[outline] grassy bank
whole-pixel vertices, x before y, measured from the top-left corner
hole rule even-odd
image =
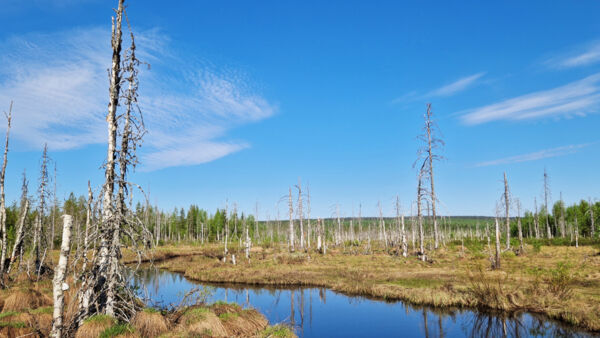
[[[310,252],[287,253],[284,248],[253,248],[251,261],[245,260],[242,250],[230,247],[230,252],[237,255],[237,265],[222,262],[222,247],[215,245],[202,248],[194,247],[163,247],[158,250],[163,256],[176,257],[158,262],[156,266],[181,273],[193,280],[214,283],[244,283],[258,285],[287,286],[309,286],[324,287],[351,295],[359,295],[390,300],[401,300],[421,305],[483,308],[506,311],[525,311],[542,314],[587,330],[600,331],[600,257],[596,248],[582,247],[528,245],[526,253],[517,257],[511,250],[502,254],[502,270],[491,271],[486,249],[479,243],[467,243],[464,247],[459,244],[447,246],[430,255],[430,262],[423,262],[414,257],[403,258],[382,251],[367,255],[361,254],[366,250],[359,246],[349,246],[337,249],[330,249],[326,255]]]
[[[269,326],[266,318],[254,309],[244,309],[235,304],[215,303],[182,308],[175,311],[163,312],[148,308],[140,311],[130,323],[119,323],[114,318],[102,315],[89,318],[75,333],[75,337],[82,338],[113,337],[295,337],[294,333],[286,326]],[[0,337],[49,337],[52,325],[52,283],[48,277],[35,282],[22,273],[12,281],[9,288],[0,290]],[[75,312],[73,299],[76,291],[72,288],[65,293],[65,318],[68,323]]]

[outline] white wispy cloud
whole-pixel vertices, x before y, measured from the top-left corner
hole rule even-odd
[[[430,91],[424,94],[421,94],[416,91],[412,91],[394,99],[390,102],[396,103],[419,100],[432,98],[435,97],[446,97],[454,95],[467,89],[475,85],[487,72],[480,72],[475,74],[474,74],[460,78],[453,82],[438,88]]]
[[[0,103],[8,107],[10,100],[14,100],[12,135],[33,149],[39,149],[46,141],[51,150],[65,150],[105,142],[106,134],[105,118],[108,99],[108,84],[107,69],[110,64],[110,41],[108,29],[90,28],[50,34],[30,34],[11,38],[0,42],[1,49],[7,52],[0,55]],[[178,56],[170,44],[169,38],[156,29],[137,33],[137,42],[140,58],[153,64],[151,72],[143,70],[140,76],[140,102],[148,132],[142,154],[142,169],[151,170],[174,166],[198,164],[211,161],[248,147],[248,142],[227,140],[228,134],[233,128],[267,118],[275,113],[277,108],[255,91],[250,81],[237,72],[218,69],[205,63]]]
[[[531,153],[508,157],[500,159],[482,162],[476,164],[476,167],[480,167],[500,165],[524,162],[534,161],[549,158],[567,155],[575,153],[584,148],[592,144],[588,143],[586,144],[580,144],[563,146],[554,148],[546,149]]]
[[[600,101],[600,73],[596,73],[583,79],[553,89],[535,92],[530,94],[524,95],[509,99],[496,103],[473,109],[461,115],[462,122],[468,125],[475,125],[495,121],[503,120],[514,121],[535,119],[553,116],[582,116],[598,110]]]
[[[600,41],[593,41],[583,46],[575,49],[575,50],[563,55],[552,57],[545,61],[545,64],[554,68],[569,68],[585,66],[600,62]]]
[[[476,83],[481,77],[485,75],[485,72],[480,72],[475,74],[461,78],[449,84],[445,85],[426,94],[424,96],[430,97],[441,96],[450,96],[467,89]]]

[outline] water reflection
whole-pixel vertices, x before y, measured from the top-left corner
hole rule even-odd
[[[363,297],[350,297],[321,288],[262,288],[248,286],[217,284],[219,285],[203,285],[214,289],[208,301],[212,302],[217,301],[235,302],[244,307],[253,307],[265,315],[271,324],[284,323],[293,326],[297,335],[301,337],[349,337],[396,336],[419,337],[592,337],[589,333],[575,331],[570,328],[536,315],[521,313],[510,314],[477,312],[460,309],[443,309],[411,305],[401,302],[386,302],[368,299]],[[138,294],[155,307],[166,307],[172,304],[178,304],[185,293],[200,285],[186,279],[180,274],[154,269],[141,269],[132,279],[132,283],[139,287]]]

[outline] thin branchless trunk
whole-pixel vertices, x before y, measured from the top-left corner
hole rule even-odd
[[[423,195],[423,187],[422,187],[425,162],[424,162],[419,171],[418,179],[417,198],[417,219],[419,231],[419,254],[422,260],[426,261],[425,251],[424,244],[424,232],[423,225],[422,204],[421,206]]]
[[[519,200],[519,199],[516,200],[517,212],[517,225],[518,229],[519,247],[519,252],[520,254],[524,253],[523,235],[522,231],[521,214],[521,204]]]
[[[310,215],[311,211],[310,198],[310,192],[308,184],[307,184],[306,188],[307,198],[307,238],[306,245],[307,249],[310,249],[311,245],[311,238],[312,234],[311,223]]]
[[[504,172],[504,193],[505,215],[506,237],[506,250],[510,249],[510,217],[509,215],[510,205],[509,188],[507,179],[506,172]]]
[[[87,257],[89,246],[89,228],[91,227],[92,217],[92,210],[93,196],[90,181],[88,181],[88,199],[86,209],[86,219],[84,240],[83,259],[84,261],[82,266],[82,270],[85,271],[88,263],[88,257]]]
[[[549,187],[548,176],[545,168],[544,170],[544,195],[546,214],[546,220],[547,238],[552,238],[552,234],[549,221],[549,216],[550,212],[548,208],[548,201],[550,190],[549,192]]]
[[[54,303],[53,312],[53,320],[51,336],[57,338],[63,337],[63,319],[64,297],[64,291],[68,290],[68,286],[65,282],[70,248],[71,234],[73,224],[73,217],[69,215],[63,215],[63,226],[62,241],[59,259],[56,269],[53,281],[53,299]]]
[[[293,213],[293,206],[292,197],[291,186],[289,189],[289,199],[288,203],[289,209],[289,248],[290,252],[294,252],[295,248],[294,247],[294,234]]]
[[[500,228],[497,216],[495,219],[496,244],[495,247],[496,247],[495,254],[495,260],[492,267],[494,269],[500,269],[500,251],[501,253],[500,244]]]
[[[380,200],[378,203],[379,215],[380,235],[380,241],[383,241],[384,245],[384,249],[385,247],[387,250],[388,243],[386,229],[385,225],[385,221],[383,218],[382,206]]]
[[[406,236],[405,229],[404,214],[400,212],[400,205],[399,196],[397,196],[396,201],[396,208],[397,218],[400,217],[401,228],[400,233],[401,238],[402,254],[406,258],[408,254],[408,249]]]

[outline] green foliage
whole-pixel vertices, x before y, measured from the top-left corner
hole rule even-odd
[[[52,314],[53,312],[53,307],[51,306],[45,306],[47,307],[42,307],[32,310],[28,311],[32,314]]]
[[[293,337],[295,336],[292,330],[292,329],[287,326],[279,324],[280,325],[270,326],[264,330],[261,334],[261,337],[267,338],[268,337]]]
[[[360,241],[356,240],[352,241],[351,240],[347,240],[344,242],[344,246],[349,247],[359,247],[361,245]]]
[[[128,333],[132,333],[135,331],[133,327],[129,324],[118,324],[110,327],[105,330],[101,333],[100,338],[107,338],[114,337],[119,335]]]
[[[224,321],[226,321],[230,319],[238,317],[240,315],[237,313],[223,313],[219,315],[219,318]]]
[[[572,282],[575,277],[572,272],[573,264],[566,262],[559,262],[555,268],[548,271],[548,275],[546,278],[546,282],[548,286],[549,291],[553,293],[559,297],[566,297],[570,295],[572,291]]]
[[[9,312],[4,312],[0,313],[0,320],[5,318],[8,317],[18,314],[19,314],[19,312],[13,311],[7,311]]]
[[[533,240],[532,243],[533,248],[535,253],[537,253],[541,252],[542,241],[538,240]]]
[[[84,321],[85,323],[90,322],[98,322],[102,323],[107,322],[116,323],[116,319],[114,317],[107,315],[99,314],[90,317]]]
[[[20,321],[16,322],[0,322],[0,327],[5,328],[3,327],[21,328],[25,328],[26,326],[26,324],[24,322]]]

